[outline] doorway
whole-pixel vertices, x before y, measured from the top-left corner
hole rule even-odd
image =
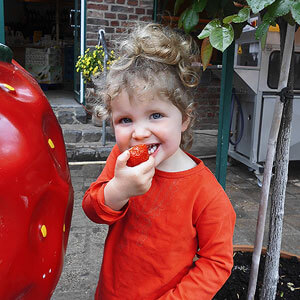
[[[83,85],[80,75],[75,70],[75,61],[80,54],[84,52],[84,43],[79,42],[85,39],[85,33],[80,26],[81,22],[85,25],[85,19],[81,17],[81,2],[85,3],[85,0],[19,0],[3,0],[4,14],[5,44],[11,48],[14,54],[14,59],[26,69],[37,80],[51,104],[52,101],[59,102],[61,98],[64,103],[71,102],[75,99],[82,104]]]

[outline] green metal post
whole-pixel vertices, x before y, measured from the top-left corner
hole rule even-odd
[[[157,14],[158,0],[154,0],[153,3],[153,21],[156,22],[157,22]]]
[[[4,18],[4,7],[3,0],[0,0],[0,43],[5,44],[5,35]]]
[[[83,39],[83,53],[85,52],[86,48],[86,32],[87,10],[87,0],[83,0],[85,1],[82,1],[81,8],[84,12],[84,15],[82,19],[81,20],[81,27],[83,28],[83,32],[81,32],[81,36],[80,39]],[[87,84],[83,83],[82,100],[83,98],[82,104],[85,105],[86,103],[85,95],[86,93],[86,85]]]
[[[234,42],[223,52],[222,65],[221,92],[220,99],[219,117],[218,138],[217,154],[216,163],[216,170],[215,175],[221,186],[225,189],[226,185],[226,181],[227,161],[229,140],[230,124],[230,114],[232,91],[233,72],[234,50]]]

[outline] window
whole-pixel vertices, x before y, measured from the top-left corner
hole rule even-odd
[[[256,67],[258,66],[260,47],[258,41],[253,43],[244,43],[237,45],[237,60],[236,62],[237,66],[245,66]]]
[[[278,88],[279,79],[280,75],[280,71],[281,67],[280,62],[280,51],[273,51],[270,55],[269,62],[268,75],[267,84],[269,88],[276,89]],[[294,63],[294,89],[296,90],[300,90],[300,52],[295,52]]]

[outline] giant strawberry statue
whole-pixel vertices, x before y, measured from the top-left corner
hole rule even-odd
[[[11,59],[12,55],[10,48],[0,44],[0,300],[16,299],[29,300],[37,299],[39,300],[50,299],[61,274],[69,233],[73,206],[73,192],[61,129],[49,104],[38,84],[24,69]]]

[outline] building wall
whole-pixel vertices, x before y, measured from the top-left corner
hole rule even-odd
[[[221,70],[215,69],[208,69],[200,74],[200,82],[196,89],[194,100],[197,104],[197,118],[195,124],[196,129],[218,129],[219,109],[220,90],[221,82]]]
[[[108,46],[112,49],[117,45],[116,41],[123,35],[127,33],[131,26],[137,21],[142,21],[149,22],[152,20],[153,8],[153,0],[87,0],[87,12],[86,35],[86,39],[87,47],[91,47],[97,45],[98,41],[98,33],[99,29],[105,29],[105,35]]]
[[[152,22],[153,6],[153,0],[87,0],[87,8],[86,41],[87,47],[93,47],[98,44],[98,33],[99,29],[105,29],[105,35],[108,46],[111,49],[117,50],[117,40],[127,34],[133,24],[137,21]],[[220,94],[220,80],[217,73],[211,70],[208,70],[201,74],[201,80],[199,85],[196,90],[195,100],[198,104],[197,113],[198,116],[195,125],[195,129],[218,129],[219,98]]]

